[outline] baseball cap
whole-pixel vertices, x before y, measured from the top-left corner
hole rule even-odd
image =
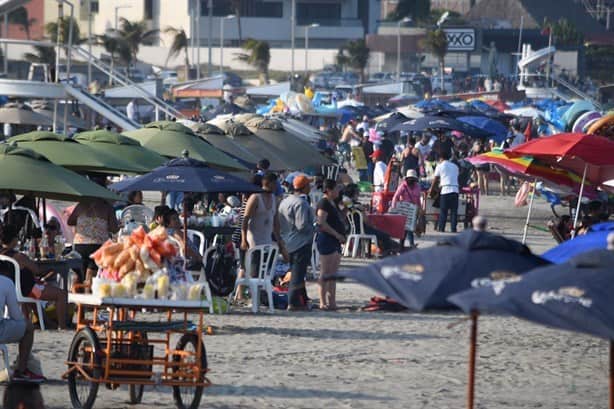
[[[303,175],[298,175],[300,176],[296,176],[293,180],[293,186],[295,190],[299,190],[304,188],[309,185],[311,181],[310,180],[307,176]]]
[[[383,156],[383,152],[381,150],[377,149],[378,150],[374,150],[373,153],[369,156],[372,158],[378,159],[382,157]]]

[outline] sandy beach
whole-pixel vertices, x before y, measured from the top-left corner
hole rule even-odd
[[[208,324],[213,326],[214,335],[205,337],[212,386],[204,392],[201,408],[465,408],[469,335],[469,323],[461,312],[393,313],[369,313],[358,310],[374,293],[369,289],[349,281],[338,285],[339,312],[330,312],[251,314],[245,309],[234,310],[232,314],[208,316]],[[607,404],[607,342],[600,339],[546,328],[511,318],[484,315],[479,322],[479,338],[476,393],[476,408],[537,408],[552,409],[575,408],[605,408]],[[48,408],[70,408],[67,386],[61,377],[73,332],[37,331],[34,348],[50,381],[41,388]],[[513,198],[482,197],[481,213],[489,218],[490,230],[519,240],[527,209],[513,209]],[[112,392],[101,386],[95,408],[174,408],[171,390],[164,388],[147,388],[141,405],[129,405],[127,387]],[[537,254],[556,244],[547,233],[531,229],[528,244]],[[544,201],[537,200],[533,223],[542,226],[551,213]],[[441,236],[431,233],[419,241],[421,248],[430,245]],[[312,298],[317,292],[316,284],[310,283],[308,290]],[[361,263],[345,261],[344,269]],[[10,353],[15,355],[15,346],[10,346]],[[154,314],[147,319],[158,319]]]

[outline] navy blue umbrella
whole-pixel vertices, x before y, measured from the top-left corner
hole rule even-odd
[[[420,118],[414,119],[395,126],[390,129],[389,132],[399,131],[403,131],[407,132],[411,131],[418,132],[424,131],[428,129],[435,129],[454,130],[459,131],[468,136],[484,139],[490,137],[492,133],[469,124],[449,117],[437,116],[425,116]]]
[[[562,263],[567,261],[571,258],[588,251],[600,249],[606,249],[607,245],[607,236],[614,231],[614,222],[605,222],[591,226],[587,234],[578,236],[572,240],[568,240],[542,254],[542,257],[554,263]]]
[[[384,132],[388,132],[391,129],[405,122],[409,119],[408,117],[399,112],[393,112],[385,119],[381,121],[376,124],[376,130]]]
[[[260,188],[240,178],[209,167],[206,163],[188,157],[188,152],[184,151],[184,157],[171,160],[165,164],[144,175],[118,182],[110,185],[109,189],[120,192],[135,191],[139,190],[146,191],[211,193],[232,192],[260,192]],[[187,218],[185,202],[183,207],[184,241],[184,252],[187,252],[188,241],[187,236]]]
[[[470,365],[473,372],[475,367],[475,347],[477,331],[477,311],[485,311],[511,315],[547,326],[589,334],[611,340],[610,351],[610,407],[614,409],[614,392],[613,388],[614,360],[613,350],[614,326],[614,250],[594,250],[580,255],[571,259],[566,263],[538,268],[520,276],[507,275],[504,279],[484,283],[476,283],[478,288],[471,289],[451,296],[448,300],[472,314],[472,355]],[[469,384],[471,397],[473,386]]]
[[[240,178],[210,167],[204,162],[187,157],[170,160],[164,165],[155,169],[151,172],[134,178],[124,180],[110,185],[109,189],[121,192],[140,190],[145,191],[180,192],[218,193],[223,192],[259,192],[260,188]]]
[[[464,122],[491,133],[491,138],[495,140],[495,142],[499,143],[503,142],[506,138],[508,134],[508,128],[500,122],[490,118],[482,116],[462,116],[457,118],[459,121]]]
[[[443,241],[434,247],[408,252],[396,257],[392,257],[356,270],[338,272],[338,275],[354,279],[371,288],[392,298],[408,308],[420,311],[429,308],[449,308],[453,306],[446,300],[450,295],[471,287],[473,281],[488,278],[491,273],[499,271],[522,273],[548,262],[532,254],[527,247],[515,241],[491,233],[467,230]]]

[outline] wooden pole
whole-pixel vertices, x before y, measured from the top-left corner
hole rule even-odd
[[[188,245],[187,241],[188,237],[187,233],[188,227],[187,213],[186,206],[186,194],[184,191],[183,196],[183,211],[182,209],[183,217],[183,230],[184,252],[184,256],[187,261],[187,251]]]
[[[614,340],[610,340],[609,363],[609,408],[614,409]]]
[[[471,324],[470,341],[469,364],[468,382],[467,405],[468,409],[474,409],[475,375],[476,364],[477,342],[477,325],[478,313],[474,311],[471,314]]]

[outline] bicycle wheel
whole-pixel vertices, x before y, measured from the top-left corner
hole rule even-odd
[[[204,386],[173,386],[173,398],[178,409],[197,409],[199,406]],[[173,356],[173,361],[176,362],[190,363],[195,364],[196,354],[198,343],[198,337],[194,334],[184,334],[179,340],[176,346],[176,350],[189,352],[195,355],[188,356],[176,355]],[[204,382],[207,365],[206,352],[204,344],[201,341],[201,371],[196,378],[197,382]],[[188,367],[173,367],[173,372],[186,371],[192,371]]]
[[[135,354],[131,354],[131,359],[148,360],[152,358],[141,348],[138,348],[138,346],[147,346],[148,342],[147,334],[144,332],[138,331],[134,333],[132,344],[137,346]],[[135,385],[131,384],[129,387],[129,400],[130,404],[137,404],[141,403],[143,397],[144,389],[144,385]],[[135,370],[146,370],[151,371],[151,366],[145,366],[139,365]]]
[[[99,357],[100,347],[97,335],[89,328],[83,328],[76,334],[71,343],[68,356],[68,361],[76,363],[82,371],[86,373],[88,377],[96,379],[100,377],[102,369],[100,355]],[[87,379],[81,371],[75,369],[69,373],[67,380],[70,398],[74,409],[91,409],[94,404],[98,390],[99,384]],[[69,370],[76,365],[74,364],[69,364]]]

